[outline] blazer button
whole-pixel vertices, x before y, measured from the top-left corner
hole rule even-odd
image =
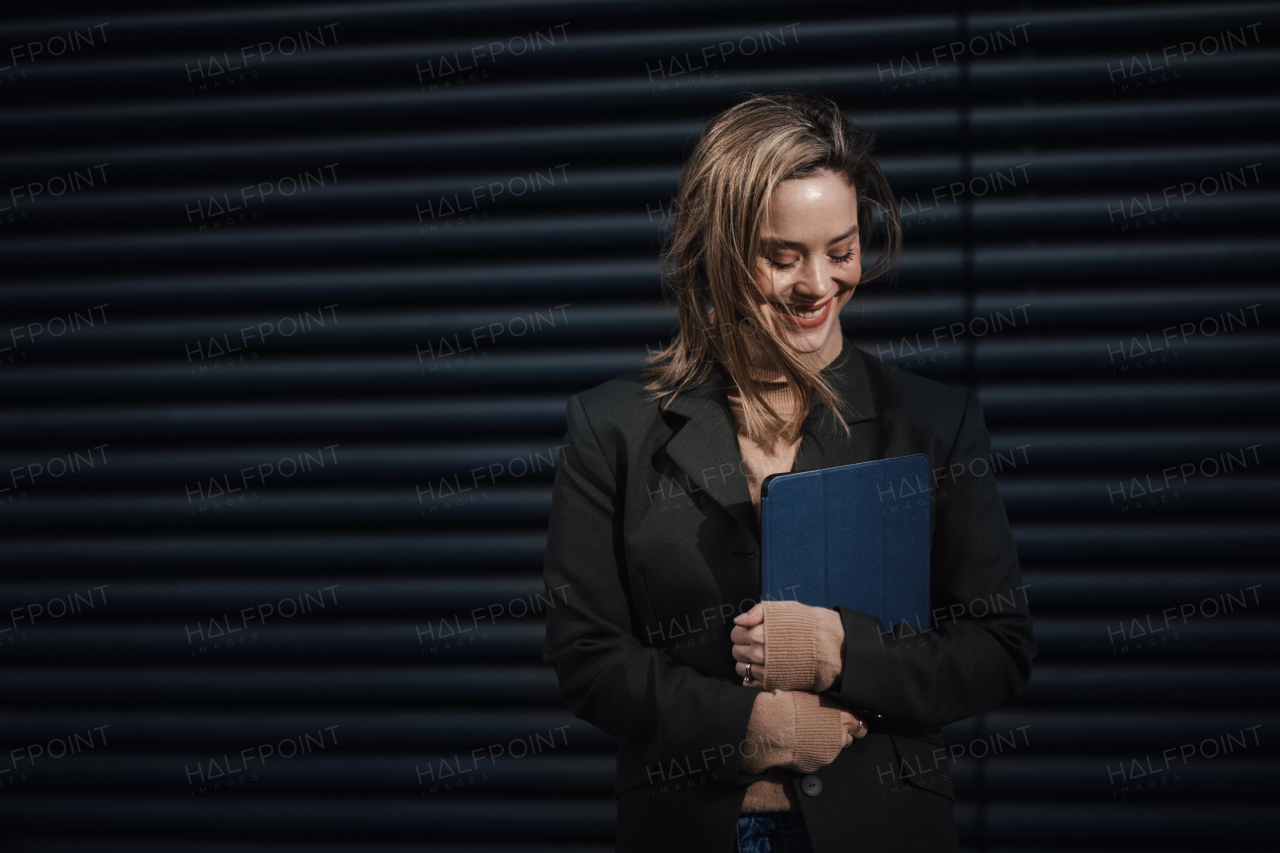
[[[803,778],[801,782],[801,788],[804,794],[813,797],[818,796],[822,790],[822,782],[820,778],[815,775],[811,774]]]

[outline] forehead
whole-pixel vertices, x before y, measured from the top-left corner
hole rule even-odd
[[[815,175],[785,180],[776,186],[771,197],[764,223],[763,235],[767,240],[771,237],[790,238],[804,235],[828,239],[844,233],[857,224],[857,196],[855,190],[841,177],[830,172],[822,172]]]
[[[775,187],[770,200],[770,213],[786,214],[813,208],[840,210],[857,209],[857,196],[855,190],[841,177],[830,172],[821,172],[814,175],[784,180]]]
[[[775,185],[774,198],[785,196],[794,198],[823,196],[831,198],[856,198],[855,190],[843,176],[829,170],[822,170],[812,174],[787,179]]]

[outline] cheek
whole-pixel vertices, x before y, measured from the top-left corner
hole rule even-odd
[[[843,279],[852,285],[856,285],[860,280],[863,267],[862,268],[863,257],[861,253],[857,253],[847,266],[847,268],[842,275]]]
[[[768,299],[775,296],[784,283],[784,274],[766,267],[756,269],[756,282],[757,288],[764,299]]]

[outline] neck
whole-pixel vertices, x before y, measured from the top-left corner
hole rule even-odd
[[[746,345],[748,357],[747,372],[761,385],[759,389],[760,399],[776,412],[773,416],[761,413],[765,420],[753,429],[747,426],[741,393],[736,379],[725,370],[728,401],[739,436],[770,453],[775,452],[779,441],[790,447],[798,446],[800,436],[784,429],[784,424],[791,418],[795,406],[794,389],[787,381],[783,373],[771,362],[753,338],[747,337]],[[810,367],[820,370],[834,361],[842,351],[843,339],[840,327],[835,324],[822,347],[811,353],[795,353],[798,360]]]
[[[812,352],[794,354],[802,364],[818,369],[824,368],[834,361],[841,352],[843,345],[843,338],[840,325],[835,323],[823,344],[819,349]],[[760,381],[772,383],[782,383],[786,381],[784,375],[773,362],[769,360],[762,348],[758,346],[753,338],[748,337],[746,341],[749,358],[748,368],[752,377]]]

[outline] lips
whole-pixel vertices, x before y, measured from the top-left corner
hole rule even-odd
[[[783,307],[778,313],[791,324],[804,328],[815,328],[820,326],[827,320],[834,298],[827,298],[822,304],[806,306],[802,311],[790,306]]]

